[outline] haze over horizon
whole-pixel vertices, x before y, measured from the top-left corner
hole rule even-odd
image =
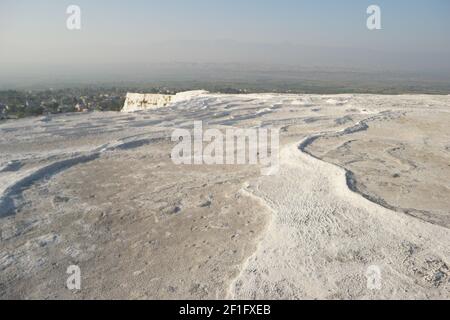
[[[23,81],[32,83],[42,81],[57,82],[63,79],[76,79],[83,82],[113,80],[122,77],[125,82],[134,78],[152,80],[155,76],[170,77],[177,75],[177,65],[182,76],[187,68],[183,64],[215,65],[215,69],[231,64],[241,64],[245,69],[287,66],[302,68],[340,69],[370,72],[426,73],[437,79],[450,78],[450,22],[447,16],[450,11],[450,2],[444,0],[416,1],[366,1],[348,0],[339,2],[327,0],[316,3],[289,0],[279,1],[213,1],[197,0],[147,1],[137,0],[127,4],[120,1],[57,1],[3,0],[0,4],[0,40],[4,49],[0,51],[0,86]],[[366,26],[367,7],[372,4],[380,5],[382,12],[382,30],[369,31]],[[66,9],[71,3],[81,7],[82,30],[71,31],[66,28]],[[166,75],[163,66],[170,66],[171,72]],[[191,76],[198,74],[198,69]]]

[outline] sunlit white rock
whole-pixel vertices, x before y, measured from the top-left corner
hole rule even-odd
[[[127,93],[125,101],[124,106],[121,111],[124,112],[133,112],[142,110],[157,109],[165,107],[171,104],[191,100],[192,98],[200,96],[209,92],[201,90],[196,90],[194,91],[189,91],[177,93],[176,95],[154,94]]]

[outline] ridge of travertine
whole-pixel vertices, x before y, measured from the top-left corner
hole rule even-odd
[[[198,96],[202,94],[206,94],[208,92],[201,90],[194,91],[187,91],[178,93],[174,95],[167,94],[163,94],[131,93],[132,92],[127,93],[124,105],[121,111],[124,112],[134,112],[144,110],[151,110],[166,107],[172,103],[188,100],[194,97]]]

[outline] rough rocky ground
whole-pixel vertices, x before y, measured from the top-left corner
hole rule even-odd
[[[348,134],[343,133],[324,135],[314,140],[305,150],[316,157],[338,165],[350,171],[349,181],[350,187],[354,190],[362,193],[366,197],[388,208],[405,213],[442,226],[450,227],[450,217],[449,213],[450,203],[450,164],[449,160],[450,152],[450,130],[448,129],[450,121],[450,113],[424,110],[413,110],[415,111],[391,113],[384,116],[367,121],[367,129]]]
[[[98,299],[113,298],[145,299],[182,298],[262,298],[277,299],[312,298],[349,299],[394,298],[450,298],[450,202],[449,191],[450,161],[449,128],[450,96],[306,95],[225,95],[203,94],[162,109],[130,114],[110,113],[71,114],[0,122],[0,298]],[[174,128],[190,128],[194,120],[204,120],[204,127],[277,127],[281,129],[281,170],[275,176],[262,176],[257,166],[177,166],[170,160],[170,152],[175,144],[169,140]],[[66,288],[67,266],[77,264],[82,270],[82,290],[73,293]],[[366,272],[374,264],[382,270],[382,290],[368,290]]]

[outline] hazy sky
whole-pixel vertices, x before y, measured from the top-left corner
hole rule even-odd
[[[247,62],[322,66],[326,67],[345,66],[392,68],[450,70],[450,1],[446,0],[225,0],[71,0],[0,0],[0,75],[35,69],[43,70],[95,68],[101,65],[116,65],[121,67],[131,64],[177,61],[192,62]],[[366,28],[366,8],[373,3],[382,8],[382,30],[370,31]],[[66,27],[66,9],[71,4],[80,5],[82,26],[81,31],[69,31]]]

